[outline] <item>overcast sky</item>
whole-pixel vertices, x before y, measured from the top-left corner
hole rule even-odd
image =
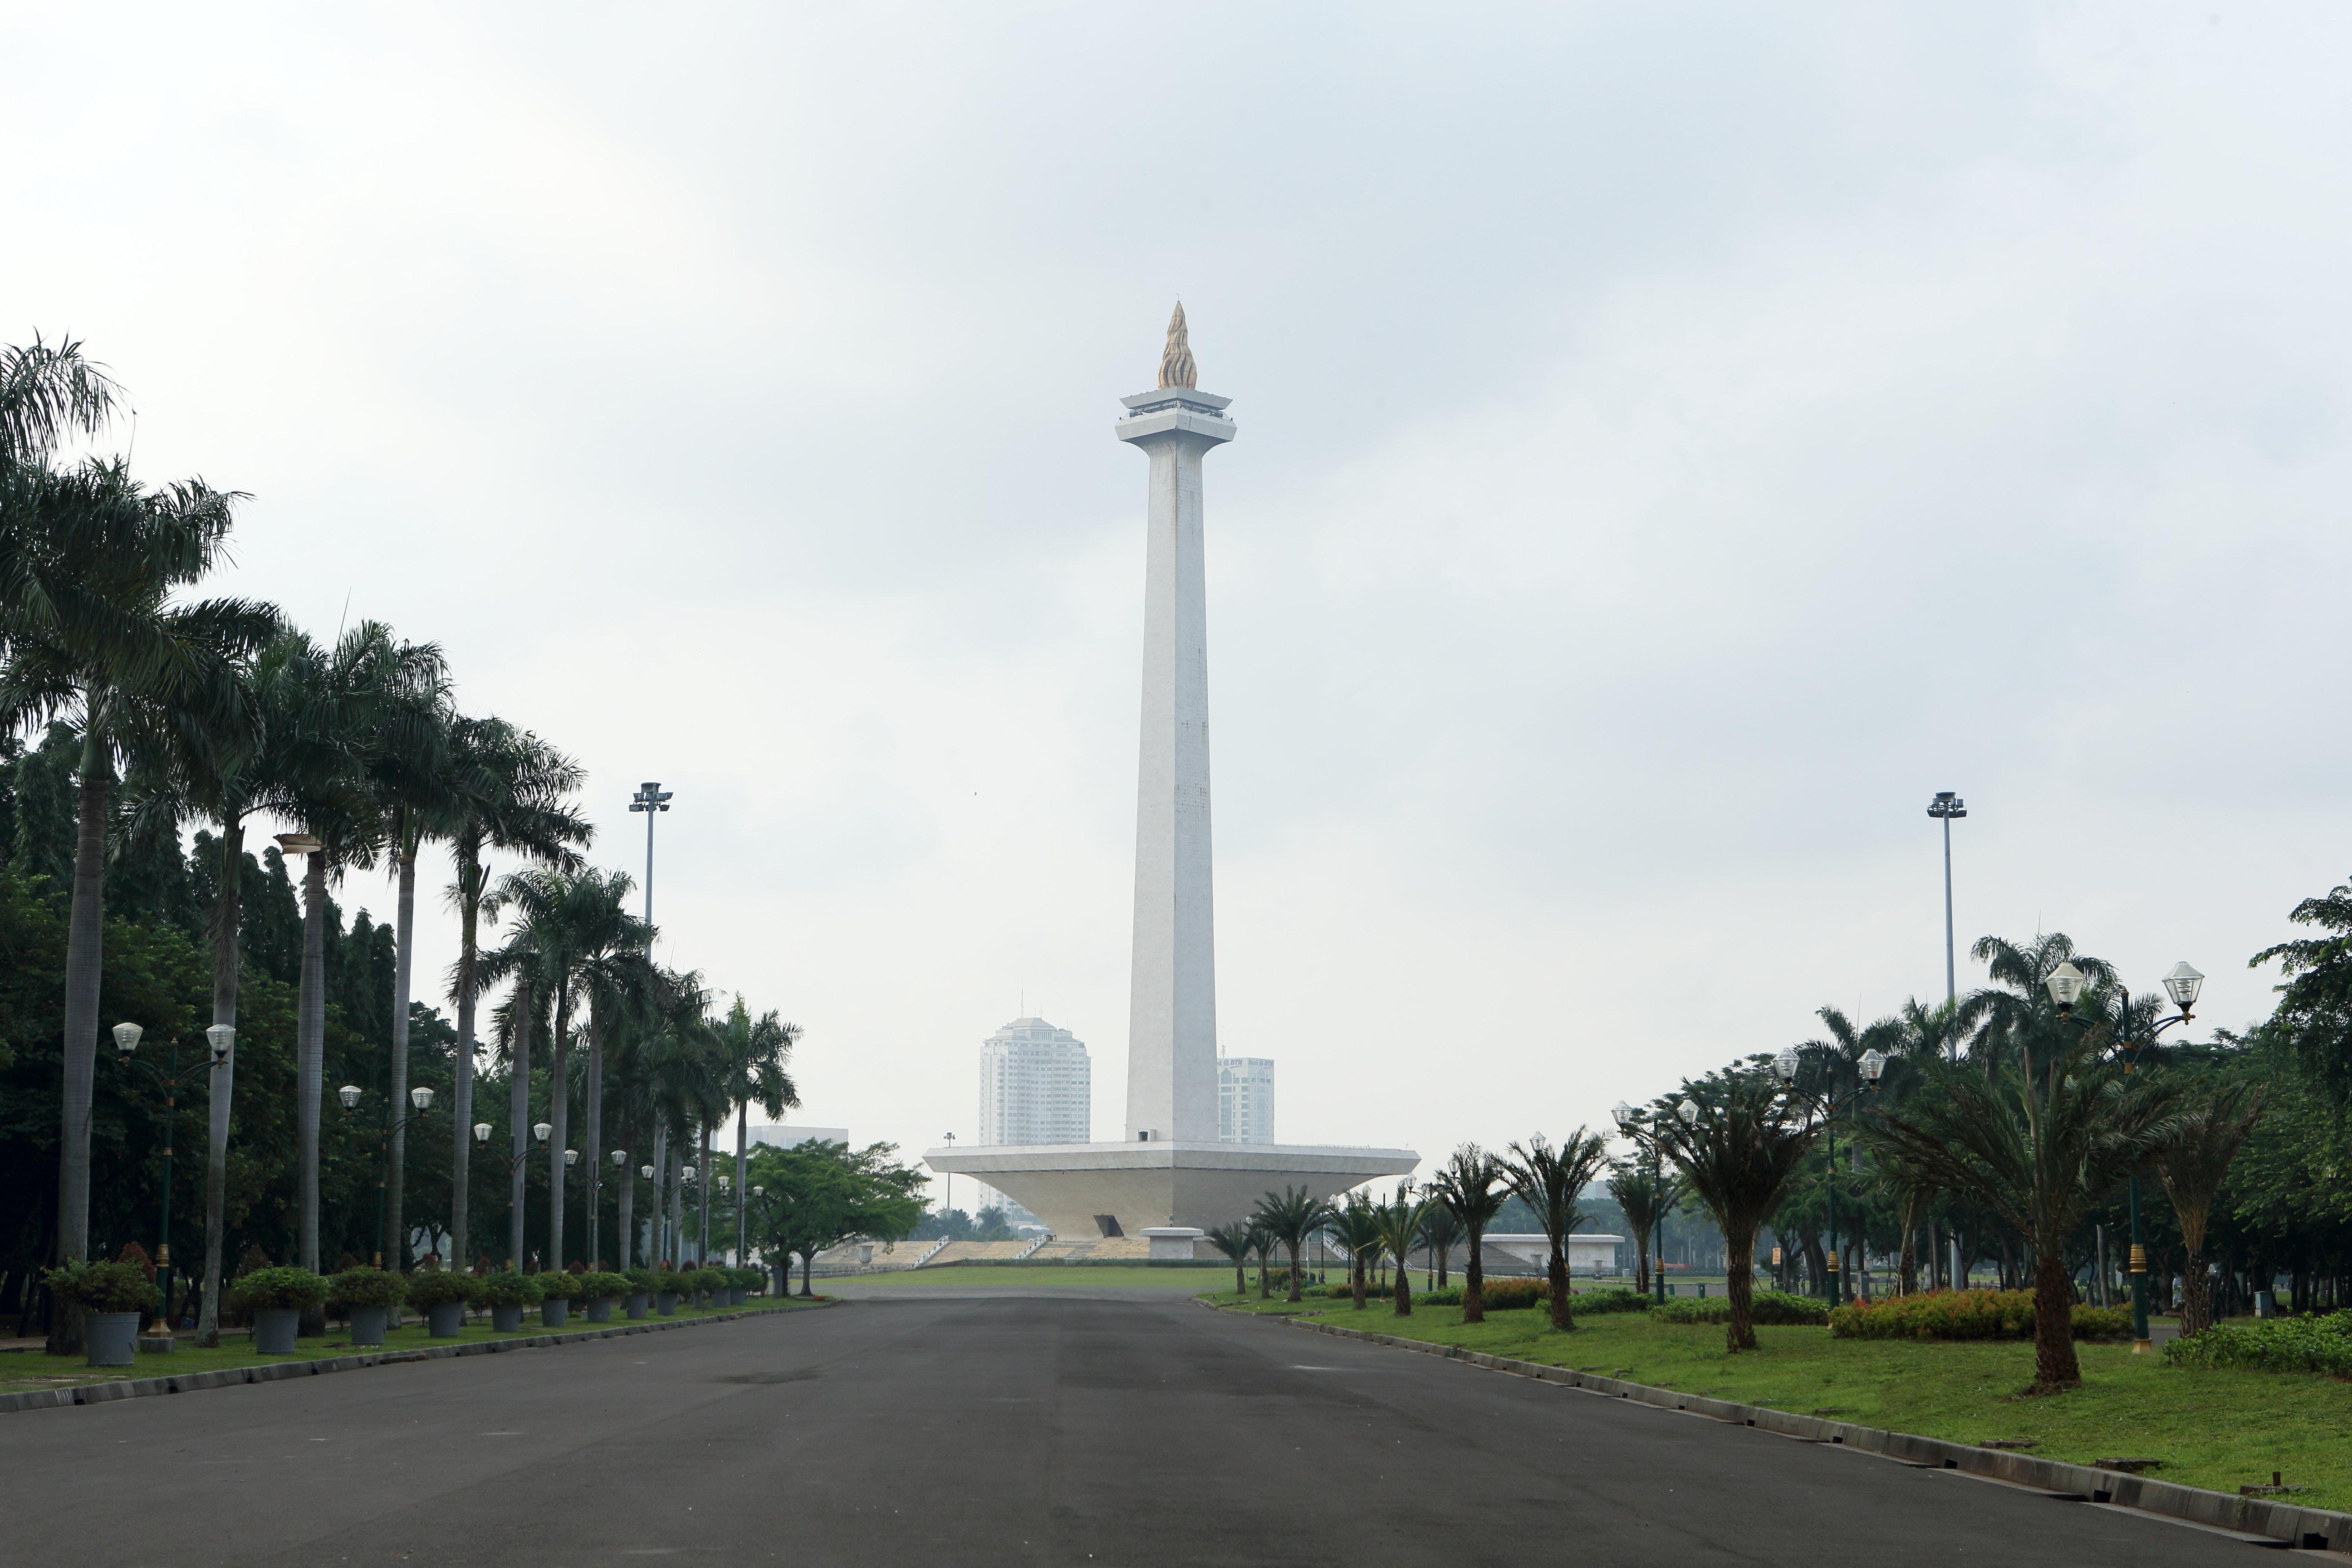
[[[2272,978],[2245,961],[2352,865],[2340,692],[2347,556],[2352,16],[2336,5],[1596,6],[58,6],[0,7],[0,131],[15,174],[0,252],[0,341],[72,332],[133,391],[138,468],[251,491],[223,589],[274,599],[320,636],[363,616],[446,647],[465,707],[536,728],[583,761],[602,861],[642,872],[641,779],[670,787],[655,893],[667,958],[803,1024],[801,1119],[916,1147],[974,1131],[977,1045],[1023,1003],[1094,1047],[1096,1134],[1122,1121],[1145,464],[1110,435],[1118,398],[1150,384],[1171,301],[1184,299],[1204,389],[1230,396],[1241,437],[1207,460],[1222,1043],[1276,1059],[1282,1140],[1448,1146],[1566,1131],[1739,1054],[1807,1038],[1824,1003],[1874,1016],[1944,987],[1937,788],[1969,800],[1955,837],[1959,938],[2062,929],[2146,986],[2183,956],[2209,973],[2205,1014],[2237,1027],[2266,1012]],[[437,976],[455,934],[436,908],[419,951]],[[338,895],[384,913],[381,879]]]

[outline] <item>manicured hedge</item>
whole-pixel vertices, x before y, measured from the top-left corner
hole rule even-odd
[[[466,1302],[471,1300],[473,1279],[464,1273],[438,1268],[419,1268],[407,1279],[407,1302],[420,1310],[453,1302]]]
[[[630,1278],[619,1273],[590,1271],[576,1278],[577,1292],[572,1300],[592,1301],[602,1299],[620,1298],[636,1288]]]
[[[1751,1294],[1750,1321],[1760,1326],[1819,1326],[1832,1317],[1828,1304],[1814,1299],[1761,1288]],[[1727,1296],[1712,1296],[1704,1298],[1673,1298],[1649,1310],[1653,1321],[1679,1324],[1720,1324],[1729,1321],[1730,1305]]]
[[[1649,1296],[1626,1289],[1611,1289],[1575,1293],[1570,1303],[1573,1312],[1578,1314],[1635,1311],[1648,1311],[1653,1304]]]
[[[399,1305],[408,1299],[407,1281],[399,1274],[371,1266],[359,1266],[341,1271],[328,1280],[327,1300],[338,1307],[388,1306]]]
[[[106,1313],[139,1311],[154,1309],[161,1300],[158,1289],[147,1277],[146,1271],[136,1263],[99,1261],[76,1263],[47,1271],[43,1279],[59,1298],[74,1302],[89,1311]]]
[[[571,1300],[588,1299],[582,1286],[586,1274],[574,1275],[566,1270],[546,1270],[534,1277],[540,1288],[540,1299]]]
[[[2026,1339],[2033,1335],[2035,1314],[2032,1291],[1979,1290],[1924,1292],[1840,1306],[1828,1315],[1832,1333],[1840,1338],[1951,1341]],[[2127,1334],[2131,1328],[2128,1310],[2099,1308],[2077,1303],[2072,1311],[2072,1333],[2075,1339],[2098,1339]]]
[[[305,1308],[322,1304],[328,1292],[328,1280],[307,1269],[289,1265],[252,1270],[237,1278],[229,1288],[230,1304],[241,1310]]]
[[[471,1289],[468,1299],[477,1306],[528,1307],[541,1300],[542,1289],[539,1277],[512,1269],[503,1269],[470,1279]]]
[[[2165,1358],[2173,1365],[2195,1368],[2231,1367],[2352,1377],[2352,1310],[2321,1316],[2299,1316],[2249,1322],[2221,1322],[2197,1334],[2171,1341],[2164,1348]]]

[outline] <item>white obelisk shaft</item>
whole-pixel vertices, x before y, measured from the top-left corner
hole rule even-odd
[[[1218,1130],[1213,886],[1202,458],[1235,431],[1221,411],[1229,400],[1181,386],[1125,399],[1133,413],[1117,426],[1119,437],[1143,448],[1150,457],[1145,623],[1126,1139],[1214,1142]]]

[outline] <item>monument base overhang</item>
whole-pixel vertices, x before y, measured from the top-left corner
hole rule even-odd
[[[1408,1175],[1420,1158],[1410,1149],[1154,1141],[1050,1145],[960,1146],[926,1151],[924,1162],[936,1171],[973,1176],[1032,1210],[1058,1238],[1083,1239],[1169,1226],[1211,1227],[1245,1217],[1265,1194],[1304,1185],[1317,1197],[1328,1198],[1379,1177]]]

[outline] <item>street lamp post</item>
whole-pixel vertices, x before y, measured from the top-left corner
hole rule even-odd
[[[625,1215],[633,1210],[634,1185],[628,1184],[627,1167],[627,1151],[616,1148],[609,1152],[611,1163],[614,1169],[616,1188],[616,1227],[617,1255],[622,1270],[631,1267],[632,1251]],[[601,1216],[592,1211],[592,1223],[601,1228]]]
[[[1845,1287],[1840,1266],[1836,1207],[1835,1117],[1842,1110],[1876,1090],[1886,1062],[1885,1055],[1874,1048],[1865,1052],[1857,1063],[1859,1084],[1841,1097],[1832,1084],[1817,1096],[1806,1096],[1821,1104],[1827,1140],[1828,1247],[1825,1288],[1832,1306],[1843,1304]],[[1800,1047],[1789,1047],[1777,1055],[1774,1063],[1774,1072],[1791,1097],[1798,1093],[1794,1087],[1801,1058]]]
[[[529,1146],[506,1152],[511,1192],[514,1176],[530,1154]],[[471,1129],[478,1147],[487,1158],[488,1142],[494,1130],[490,1122],[476,1122]],[[520,1199],[514,1202],[509,1226],[510,1237],[520,1237],[522,1234]],[[545,1145],[551,1131],[551,1124],[542,1121],[532,1125],[532,1134],[539,1144]],[[521,1268],[521,1258],[519,1252],[507,1259],[509,1268]]]
[[[1654,1133],[1646,1127],[1650,1115],[1621,1100],[1612,1111],[1622,1134],[1650,1154],[1652,1167],[1653,1231],[1649,1243],[1654,1259],[1652,1284],[1655,1301],[1664,1301],[1663,1242],[1664,1198],[1662,1154]]]
[[[2134,1072],[2143,1054],[2167,1028],[2190,1021],[2204,975],[2181,960],[2161,980],[2168,996],[2179,1009],[2178,1016],[2158,1021],[2144,1034],[2118,1041],[2126,1073]],[[2142,1229],[2137,1171],[2126,1177],[2127,1205],[2131,1237],[2129,1258],[2135,1353],[2146,1353],[2152,1350],[2148,1321],[2146,1249]],[[2090,1021],[2075,1018],[2073,1009],[2087,986],[2087,978],[2071,962],[2062,963],[2046,979],[2045,985],[2063,1021],[2086,1028]],[[2131,999],[2127,991],[2123,994],[2119,1014],[2127,1030],[2131,1021]]]
[[[1927,811],[1931,817],[1939,820],[1942,826],[1946,892],[1948,1004],[1956,1001],[1956,971],[1953,909],[1950,825],[1953,820],[1966,817],[1968,814],[1964,803],[1954,791],[1937,792]]]
[[[394,1135],[423,1119],[435,1095],[432,1088],[419,1085],[408,1090],[407,1097],[415,1110],[394,1121],[392,1117],[392,1104],[388,1098],[384,1121],[380,1131],[380,1157],[375,1229],[377,1244],[374,1255],[374,1267],[383,1268],[387,1238],[384,1234],[386,1213],[386,1192],[391,1162],[391,1151]],[[347,1113],[354,1110],[364,1091],[357,1085],[343,1085],[337,1093]],[[400,1249],[394,1249],[396,1272],[400,1262]]]
[[[178,1040],[173,1040],[166,1068],[137,1060],[134,1054],[144,1034],[142,1026],[125,1021],[111,1030],[121,1063],[128,1069],[135,1067],[150,1075],[164,1091],[165,1102],[158,1242],[154,1263],[163,1279],[163,1316],[158,1320],[168,1331],[172,1319],[171,1205],[177,1100],[183,1088],[193,1084],[199,1073],[207,1073],[224,1058],[235,1037],[232,1026],[215,1025],[206,1031],[210,1050],[206,1061],[183,1078],[177,1065]]]
[[[673,798],[674,793],[662,791],[657,782],[648,781],[631,798],[630,812],[646,814],[647,818],[646,863],[644,894],[645,921],[649,928],[652,924],[655,819],[656,815],[672,809],[667,803]]]

